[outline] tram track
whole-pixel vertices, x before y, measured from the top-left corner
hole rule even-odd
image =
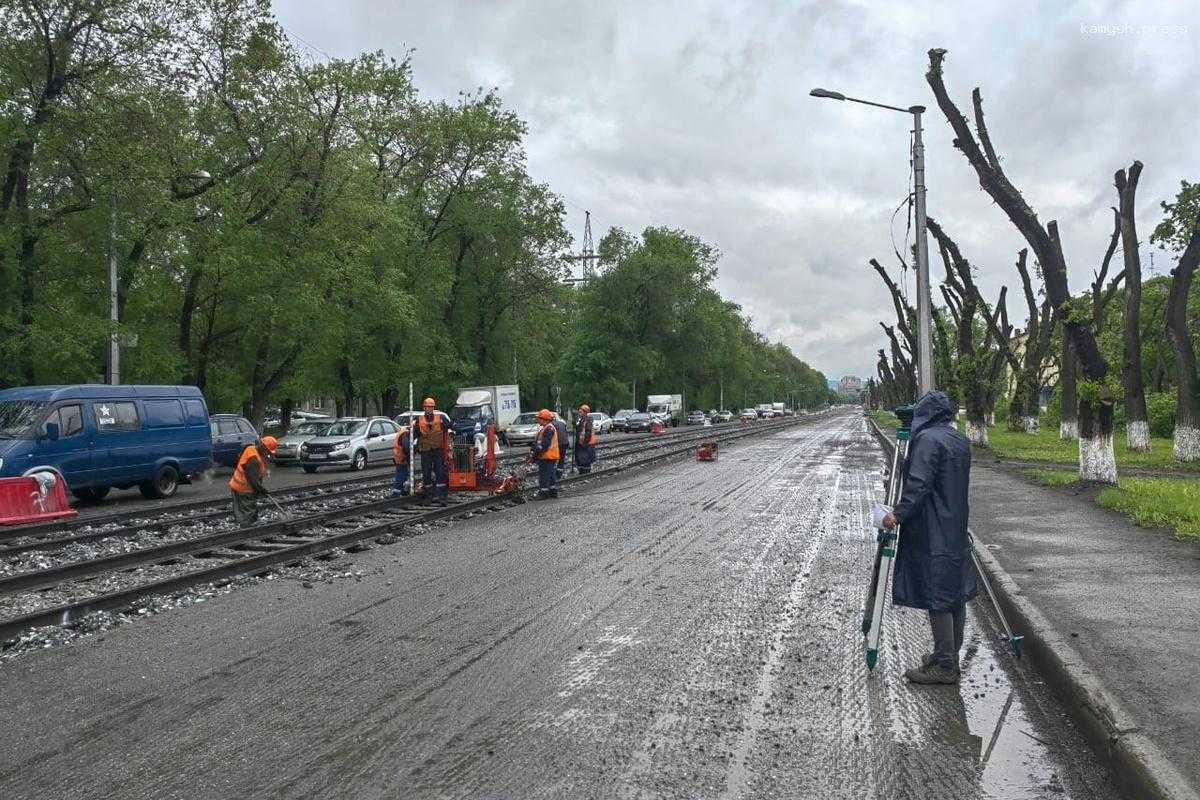
[[[66,625],[93,612],[125,608],[141,597],[172,594],[196,585],[222,581],[241,575],[261,574],[337,548],[352,548],[374,538],[389,544],[387,537],[414,535],[422,525],[478,512],[497,511],[524,501],[523,491],[513,495],[466,498],[454,495],[450,506],[431,508],[419,505],[410,498],[385,498],[322,511],[297,518],[284,518],[245,529],[231,529],[99,557],[66,562],[0,577],[0,608],[15,597],[45,592],[47,602],[34,609],[3,618],[6,612],[0,610],[0,642],[28,629],[48,625]],[[726,442],[803,423],[816,417],[804,417],[746,427],[730,426],[692,430],[611,446],[605,450],[606,462],[621,461],[591,473],[564,479],[566,485],[599,480],[691,452],[698,441],[711,438]],[[111,588],[113,575],[132,572],[151,578],[147,581],[135,580],[134,585]],[[187,523],[185,518],[174,520],[171,524]]]

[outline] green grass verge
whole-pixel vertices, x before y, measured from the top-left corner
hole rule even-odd
[[[1140,526],[1164,526],[1173,528],[1178,539],[1200,540],[1200,481],[1183,479],[1129,477],[1120,479],[1117,487],[1102,490],[1096,500],[1101,506],[1122,512]]]
[[[1097,503],[1103,507],[1121,512],[1139,526],[1172,528],[1179,540],[1200,540],[1200,481],[1182,478],[1126,477],[1120,479],[1117,487],[1103,489],[1097,497]],[[1049,469],[1026,469],[1024,473],[1043,485],[1060,487],[1078,484],[1079,479],[1076,473]]]
[[[1078,465],[1078,442],[1059,439],[1057,430],[1043,429],[1034,435],[1010,431],[1000,426],[989,427],[989,449],[1002,458],[1039,461]],[[1125,434],[1119,430],[1114,436],[1114,446],[1118,472],[1122,466],[1150,468],[1177,471],[1183,473],[1200,471],[1195,465],[1183,465],[1173,459],[1171,439],[1152,438],[1150,452],[1132,452],[1127,449]]]
[[[870,415],[881,428],[886,432],[895,430],[899,425],[899,420],[892,412],[888,411],[878,410],[870,413]]]

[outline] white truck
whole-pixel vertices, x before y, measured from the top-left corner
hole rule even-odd
[[[781,417],[785,416],[786,406],[784,402],[776,402],[772,404],[773,417]]]
[[[494,386],[468,387],[460,389],[456,403],[449,413],[455,438],[471,441],[476,434],[484,433],[488,424],[494,423],[498,432],[510,424],[520,413],[519,387],[515,385],[498,385]]]
[[[755,410],[759,418],[769,418],[773,417],[773,408],[771,403],[763,403],[756,406]]]
[[[682,395],[647,395],[646,412],[662,420],[666,425],[677,425],[682,422],[683,412],[683,400]]]

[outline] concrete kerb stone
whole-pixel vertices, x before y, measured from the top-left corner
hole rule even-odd
[[[1113,764],[1115,776],[1129,796],[1154,800],[1200,800],[1200,793],[1190,781],[1141,729],[1134,718],[1084,660],[1026,596],[1017,582],[1004,570],[983,541],[975,537],[979,559],[1013,629],[1025,637],[1022,653],[1062,699],[1095,751]],[[895,445],[871,418],[866,417],[868,425],[886,450]]]

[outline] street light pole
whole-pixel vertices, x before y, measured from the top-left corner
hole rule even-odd
[[[919,105],[903,108],[850,97],[838,92],[817,88],[810,91],[812,97],[854,102],[909,114],[913,116],[913,162],[914,184],[913,188],[916,224],[918,345],[918,394],[923,395],[934,388],[931,322],[931,304],[927,236],[925,172],[921,117],[927,108]]]

